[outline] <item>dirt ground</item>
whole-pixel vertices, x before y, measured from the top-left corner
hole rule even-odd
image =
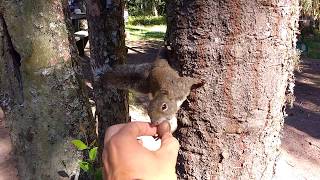
[[[1,108],[0,109],[0,180],[17,180],[18,178],[17,174],[18,174],[16,169],[15,166],[16,165],[15,162],[13,154],[13,150],[10,137],[9,134],[9,130],[6,128],[5,127],[3,116],[3,112]]]
[[[297,79],[295,91],[296,100],[294,104],[294,108],[287,110],[288,116],[285,121],[282,141],[281,152],[275,170],[275,175],[274,179],[279,180],[298,180],[302,179],[313,180],[320,180],[320,60],[304,59],[301,63],[301,70],[296,73]],[[13,180],[17,179],[17,173],[8,130],[4,125],[4,121],[0,116],[0,180]],[[161,45],[161,42],[149,42],[142,41],[138,42],[128,42],[128,63],[133,64],[137,64],[146,62],[150,62],[156,58],[158,49]],[[135,106],[130,106],[130,113],[133,120],[141,119],[142,118],[147,122],[146,114]],[[145,96],[137,96],[137,102],[144,103],[147,101]]]
[[[320,180],[320,59],[317,60],[304,58],[300,64],[300,71],[295,72],[296,78],[295,97],[294,108],[286,110],[288,115],[285,120],[280,157],[276,170],[276,179],[297,179]]]

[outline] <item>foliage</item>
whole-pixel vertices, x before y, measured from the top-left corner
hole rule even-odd
[[[79,161],[79,165],[80,169],[87,173],[92,179],[97,180],[102,180],[102,169],[100,168],[96,168],[95,166],[95,162],[97,159],[98,146],[97,148],[95,145],[95,141],[93,142],[89,145],[78,139],[76,139],[71,142],[79,151],[83,151],[85,157],[90,157]]]
[[[309,58],[320,59],[320,31],[318,30],[316,30],[314,35],[309,35],[302,37],[302,41],[306,44],[307,48],[307,50],[306,54]]]
[[[314,18],[315,19],[319,19],[320,17],[320,0],[300,0],[300,3],[302,8],[301,12],[302,10],[302,15],[306,16],[310,16]]]
[[[164,25],[166,24],[166,20],[164,16],[130,16],[129,19],[128,24],[131,25]]]
[[[165,1],[163,0],[126,0],[126,5],[128,9],[129,13],[129,15],[134,16],[138,16],[145,15],[143,16],[150,15],[155,15],[159,14],[160,15],[164,15],[165,13]],[[156,10],[157,12],[154,11]],[[158,14],[155,14],[156,13]]]
[[[73,140],[72,143],[78,150],[83,150],[88,148],[87,145],[80,140]]]

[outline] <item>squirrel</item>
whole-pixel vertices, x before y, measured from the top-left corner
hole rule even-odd
[[[116,65],[113,69],[109,70],[101,76],[103,82],[105,82],[108,86],[112,86],[119,89],[130,89],[142,93],[151,95],[150,98],[150,103],[147,109],[148,114],[151,120],[152,125],[158,126],[165,121],[169,121],[171,132],[174,132],[178,127],[176,114],[182,104],[187,98],[193,85],[204,83],[201,80],[189,77],[180,77],[176,71],[169,65],[166,59],[162,58],[158,55],[157,59],[152,63],[146,63],[138,65]]]

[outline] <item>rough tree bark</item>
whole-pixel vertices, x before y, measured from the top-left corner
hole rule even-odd
[[[298,58],[295,48],[299,9],[297,0],[290,1],[286,0],[273,1],[259,0],[255,1],[237,0],[218,1],[196,0],[167,1],[169,9],[168,15],[171,19],[170,30],[168,39],[179,63],[182,74],[197,77],[206,80],[206,85],[192,93],[180,114],[181,118],[189,118],[192,122],[191,127],[183,127],[179,129],[178,134],[181,145],[177,168],[180,179],[271,179],[279,152],[281,131],[283,124],[283,117],[285,113],[286,89],[292,90],[292,73],[295,59]]]
[[[94,70],[94,74],[98,74],[98,70],[107,69],[117,64],[122,64],[126,62],[126,54],[123,13],[124,11],[124,0],[86,0],[87,6],[87,15],[89,31],[90,53],[91,53],[92,65]],[[116,124],[128,122],[129,120],[128,92],[110,88],[102,85],[105,83],[97,79],[94,83],[94,88],[96,108],[96,115],[98,119],[99,153],[100,155],[103,148],[103,142],[105,129],[110,126]]]
[[[78,71],[77,66],[78,58],[74,42],[70,37],[68,33],[69,22],[65,16],[67,5],[66,1],[24,0],[26,1],[0,1],[0,104],[6,110],[7,118],[11,131],[11,135],[15,149],[15,156],[17,157],[19,174],[22,179],[61,179],[70,177],[78,174],[78,159],[80,155],[69,141],[83,137],[83,133],[79,129],[89,129],[95,128],[89,125],[89,116],[86,109],[83,105],[78,81],[76,77]]]

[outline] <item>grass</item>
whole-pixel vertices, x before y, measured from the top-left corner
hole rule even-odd
[[[136,25],[141,25],[145,26],[152,25],[150,26],[157,25],[164,25],[166,24],[166,20],[165,17],[161,16],[130,16],[128,20],[128,24],[131,25],[135,26]]]
[[[308,48],[307,56],[314,59],[320,59],[320,42],[316,42],[312,40],[311,40],[307,39],[309,40],[304,40],[304,41],[306,44]]]
[[[164,37],[166,29],[166,26],[164,25],[143,26],[138,25],[140,26],[127,25],[126,27],[126,31],[129,33],[129,37],[127,38],[131,41],[144,40],[149,40],[162,41]]]
[[[126,30],[129,34],[128,40],[130,41],[147,40],[159,41],[163,41],[165,35],[166,29],[166,27],[165,18],[161,16],[157,17],[152,17],[141,16],[137,17],[129,17],[129,21],[126,26]]]
[[[316,31],[314,35],[315,36],[311,36],[303,37],[303,42],[307,45],[308,49],[307,54],[306,52],[307,57],[315,59],[320,59],[320,31]]]

